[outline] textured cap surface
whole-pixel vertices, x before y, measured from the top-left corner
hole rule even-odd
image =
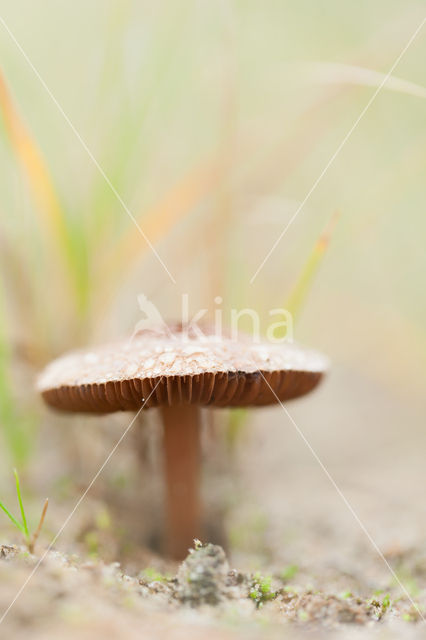
[[[327,367],[327,360],[320,354],[291,343],[272,344],[267,342],[255,343],[248,339],[233,340],[227,337],[213,335],[190,337],[177,331],[167,336],[160,336],[147,332],[138,335],[133,339],[87,351],[72,352],[52,362],[39,376],[38,387],[48,405],[68,411],[106,413],[121,410],[137,410],[143,405],[147,408],[161,405],[190,404],[217,406],[250,406],[271,404],[305,394],[317,385]]]

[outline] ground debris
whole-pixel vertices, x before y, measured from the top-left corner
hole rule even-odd
[[[306,630],[358,627],[375,629],[393,623],[401,625],[406,632],[422,617],[409,599],[400,597],[394,600],[386,593],[360,598],[347,591],[340,595],[312,589],[286,586],[269,576],[231,570],[223,549],[217,545],[197,543],[173,576],[175,565],[160,561],[163,573],[152,567],[144,567],[138,576],[127,575],[117,563],[104,564],[100,559],[83,560],[52,550],[41,556],[30,555],[24,547],[0,544],[0,609],[5,611],[35,567],[34,574],[8,614],[3,626],[8,638],[21,638],[31,627],[33,640],[62,637],[64,625],[71,630],[71,638],[84,637],[79,631],[90,629],[89,638],[107,634],[110,638],[133,637],[174,637],[249,638],[263,637],[266,625],[271,637],[280,637],[284,624],[298,634]]]
[[[19,552],[19,548],[14,545],[7,545],[1,544],[0,547],[0,559],[9,559],[15,557]]]
[[[224,551],[219,545],[197,543],[179,568],[176,581],[175,595],[183,603],[187,603],[194,607],[205,604],[214,606],[231,599],[246,597],[247,589],[243,575],[235,571],[231,571]]]
[[[334,626],[338,624],[348,624],[363,625],[379,619],[380,604],[356,597],[342,598],[335,595],[318,592],[307,592],[302,594],[288,593],[283,594],[280,603],[280,608],[286,619],[302,623],[318,623],[324,626]]]

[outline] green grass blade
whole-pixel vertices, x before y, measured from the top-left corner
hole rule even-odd
[[[230,410],[228,424],[226,434],[228,449],[233,453],[240,439],[241,433],[245,426],[246,426],[249,414],[248,410],[245,408],[236,408]]]
[[[21,513],[24,532],[26,537],[29,538],[29,533],[26,518],[25,512],[22,500],[21,492],[20,487],[19,477],[16,469],[14,469],[14,474],[16,482],[16,488],[20,509]]]
[[[340,214],[336,211],[332,216],[327,226],[321,235],[310,254],[294,287],[287,301],[285,307],[295,319],[299,314],[311,287],[314,279],[328,246],[333,232]]]
[[[0,400],[0,435],[3,435],[8,452],[11,459],[15,465],[23,465],[27,460],[30,448],[30,436],[28,426],[30,422],[28,415],[18,412],[17,407],[17,403],[13,393],[10,377],[12,366],[11,340],[7,330],[5,294],[0,271]]]
[[[0,500],[0,507],[5,513],[16,527],[21,531],[21,533],[25,535],[25,531],[24,528],[21,523],[18,522],[5,506]]]

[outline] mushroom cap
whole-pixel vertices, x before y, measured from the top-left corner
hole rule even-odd
[[[128,340],[84,351],[74,351],[61,357],[49,364],[39,377],[37,386],[47,404],[63,411],[101,413],[178,404],[192,404],[204,406],[233,407],[269,405],[306,394],[317,386],[328,366],[327,358],[318,353],[289,342],[274,344],[264,341],[255,343],[247,336],[237,340],[213,334],[196,336],[174,329],[164,336],[145,331]]]

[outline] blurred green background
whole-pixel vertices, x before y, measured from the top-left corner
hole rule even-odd
[[[179,312],[181,292],[189,293],[192,310],[206,305],[213,314],[215,296],[222,295],[225,307],[254,307],[267,322],[268,310],[284,304],[324,226],[337,209],[342,215],[296,327],[296,339],[327,352],[334,366],[328,380],[315,396],[294,405],[294,417],[341,484],[382,501],[384,488],[402,488],[400,502],[410,508],[411,485],[424,481],[421,451],[426,443],[424,393],[426,345],[425,252],[426,35],[422,30],[253,283],[249,280],[304,198],[373,93],[424,17],[424,3],[409,0],[345,3],[334,1],[187,1],[16,1],[2,8],[2,17],[78,133],[80,141],[4,27],[0,24],[1,96],[0,141],[0,490],[7,498],[13,463],[19,466],[36,511],[45,492],[54,497],[58,514],[51,517],[52,530],[73,503],[127,423],[127,416],[84,419],[52,415],[42,407],[34,388],[36,374],[45,363],[68,348],[101,342],[130,332],[139,318],[136,296],[143,291],[168,318]],[[231,541],[240,542],[238,525],[247,518],[279,527],[287,518],[278,487],[296,480],[305,497],[323,491],[323,500],[336,500],[326,482],[318,484],[319,468],[280,410],[270,409],[253,413],[232,460],[211,454],[212,466],[235,470],[249,515],[230,516]],[[138,531],[137,525],[126,523],[126,500],[155,502],[160,480],[149,472],[145,491],[132,484],[132,475],[142,472],[131,446],[126,443],[92,497],[100,510],[117,508],[120,525]],[[174,285],[85,149],[84,142],[175,278]],[[146,437],[140,448],[144,468],[156,470],[155,417],[147,417]],[[373,528],[388,520],[377,507]],[[214,484],[212,503],[221,504],[219,483]],[[229,419],[218,411],[218,424]],[[134,538],[147,539],[149,531]]]

